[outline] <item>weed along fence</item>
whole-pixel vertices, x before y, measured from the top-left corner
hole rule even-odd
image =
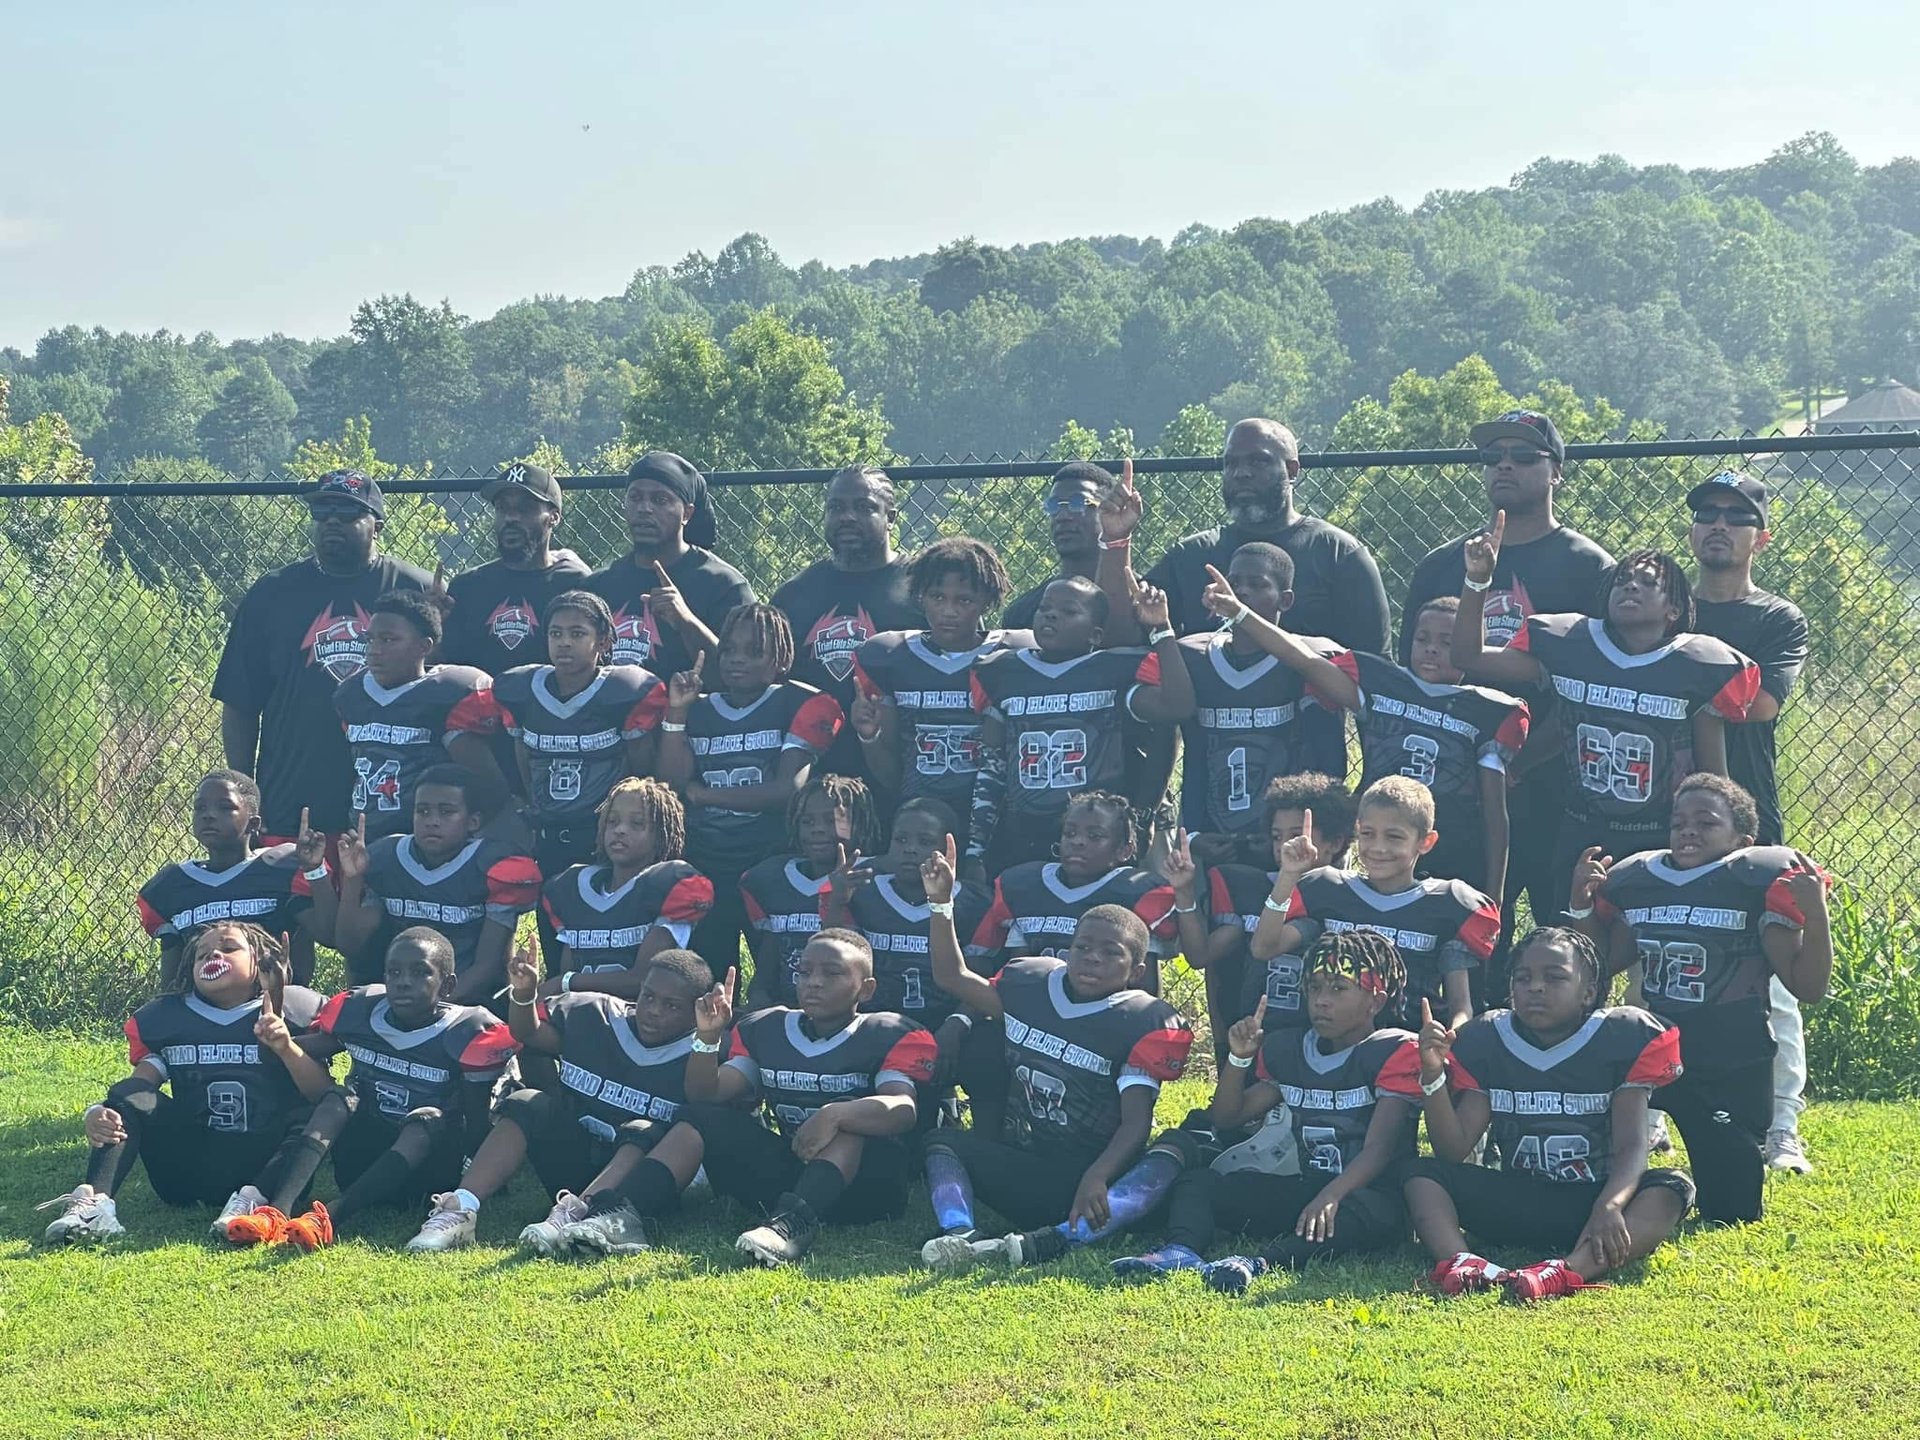
[[[195,778],[224,762],[210,685],[234,604],[259,576],[308,553],[300,483],[267,478],[196,484],[115,483],[109,478],[88,485],[0,485],[0,999],[9,1015],[40,1023],[115,1020],[153,984],[155,954],[135,920],[134,892],[162,864],[190,853],[189,804]],[[1757,582],[1796,601],[1810,617],[1812,656],[1779,730],[1787,840],[1826,861],[1867,909],[1890,915],[1920,889],[1920,433],[1588,445],[1572,447],[1559,502],[1561,518],[1615,553],[1654,544],[1686,558],[1688,488],[1730,464],[1764,475],[1773,492],[1773,538],[1756,565]],[[1308,455],[1297,491],[1302,506],[1357,534],[1375,554],[1396,611],[1423,552],[1485,522],[1481,469],[1470,451]],[[1020,589],[1050,573],[1052,557],[1040,503],[1053,460],[968,458],[896,466],[903,549],[962,532],[994,543]],[[719,552],[741,568],[763,596],[821,554],[819,470],[711,475]],[[400,476],[389,481],[384,550],[451,573],[491,558],[490,512],[475,493],[482,476]],[[1133,550],[1143,567],[1177,536],[1219,522],[1217,459],[1146,456],[1136,462],[1149,513]],[[627,550],[618,476],[571,476],[560,541],[598,567]]]

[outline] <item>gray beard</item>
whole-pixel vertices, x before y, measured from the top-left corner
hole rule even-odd
[[[1226,512],[1231,525],[1244,529],[1259,529],[1274,525],[1285,518],[1285,506],[1266,501],[1242,501],[1227,505]]]

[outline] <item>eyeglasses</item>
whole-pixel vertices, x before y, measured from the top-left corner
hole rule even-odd
[[[1743,507],[1710,506],[1697,509],[1693,512],[1693,524],[1710,526],[1719,520],[1732,528],[1758,528],[1761,522],[1759,516],[1751,510]]]
[[[1548,453],[1536,447],[1523,445],[1491,445],[1479,451],[1479,458],[1482,464],[1489,467],[1496,466],[1508,460],[1516,466],[1528,466],[1548,458]]]
[[[1063,513],[1074,514],[1083,513],[1094,506],[1095,502],[1084,494],[1070,497],[1060,497],[1048,496],[1042,502],[1043,513],[1050,517]]]

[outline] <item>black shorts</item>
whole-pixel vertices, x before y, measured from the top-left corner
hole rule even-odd
[[[256,1181],[276,1152],[307,1118],[305,1109],[292,1114],[289,1126],[277,1130],[234,1133],[210,1131],[168,1096],[160,1093],[154,1111],[143,1119],[139,1156],[155,1195],[168,1205],[223,1204],[240,1186]]]
[[[704,1145],[703,1166],[715,1192],[771,1214],[782,1195],[792,1190],[806,1164],[793,1152],[790,1138],[766,1128],[754,1113],[727,1106],[691,1104],[682,1109],[680,1119],[699,1132]],[[831,1209],[821,1218],[829,1224],[856,1224],[899,1217],[904,1211],[911,1168],[907,1147],[895,1137],[866,1137],[859,1168]]]
[[[526,1137],[528,1161],[549,1197],[564,1189],[579,1195],[607,1165],[621,1145],[635,1145],[645,1152],[671,1127],[664,1122],[632,1121],[609,1134],[597,1134],[581,1123],[579,1115],[564,1095],[533,1089],[517,1089],[501,1101],[499,1120],[512,1120]]]
[[[359,1179],[396,1142],[402,1126],[369,1105],[361,1104],[331,1147],[336,1183],[342,1191]],[[434,1126],[431,1149],[425,1162],[414,1170],[405,1194],[394,1195],[388,1203],[409,1209],[431,1195],[457,1188],[464,1166],[463,1132],[458,1116],[447,1115]]]
[[[949,1149],[965,1168],[977,1199],[1019,1229],[1031,1229],[1066,1221],[1081,1179],[1098,1152],[1055,1147],[1028,1149],[1010,1145],[977,1129],[943,1131],[928,1140],[928,1149],[938,1145]]]
[[[1587,1224],[1602,1187],[1597,1183],[1553,1181],[1537,1175],[1422,1157],[1409,1162],[1402,1173],[1405,1180],[1428,1179],[1439,1185],[1452,1199],[1461,1228],[1485,1241],[1563,1252],[1575,1245]],[[1665,1166],[1644,1171],[1633,1194],[1664,1188],[1681,1197],[1684,1212],[1694,1201],[1694,1184],[1686,1171]]]

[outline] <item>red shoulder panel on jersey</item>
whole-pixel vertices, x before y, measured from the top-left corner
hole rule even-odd
[[[667,687],[656,679],[640,700],[629,710],[622,723],[622,737],[631,740],[654,732],[665,713],[667,702]]]
[[[1299,888],[1296,886],[1290,896],[1284,918],[1288,922],[1309,916],[1308,906]]]
[[[675,883],[663,902],[659,918],[666,922],[693,924],[704,918],[712,909],[714,902],[714,891],[712,883],[706,876],[695,874],[686,877]]]
[[[160,930],[166,923],[166,918],[153,908],[144,896],[136,896],[136,907],[143,930],[151,937],[157,937]]]
[[[817,752],[824,752],[832,746],[844,723],[844,713],[837,699],[831,695],[820,693],[810,697],[799,706],[789,728],[789,734]]]
[[[1496,731],[1495,742],[1510,754],[1517,753],[1525,743],[1530,729],[1530,708],[1523,700],[1509,712]]]
[[[505,1023],[496,1023],[488,1026],[470,1040],[460,1055],[459,1062],[463,1070],[479,1072],[501,1070],[520,1048]]]
[[[750,924],[757,925],[767,918],[764,908],[746,885],[742,884],[738,888],[744,911]]]
[[[1679,1030],[1670,1026],[1651,1039],[1643,1049],[1626,1076],[1623,1084],[1659,1087],[1677,1080],[1683,1072]]]
[[[1460,927],[1458,938],[1478,959],[1485,960],[1491,956],[1499,938],[1501,927],[1501,914],[1497,904],[1488,901],[1469,915]]]
[[[743,1041],[740,1024],[735,1024],[731,1031],[731,1038],[727,1053],[727,1060],[742,1058],[751,1060],[751,1053]]]
[[[993,702],[990,696],[981,683],[977,673],[969,672],[969,689],[972,707],[976,712],[985,713],[992,708]]]
[[[1479,1091],[1485,1089],[1459,1059],[1457,1054],[1449,1053],[1446,1063],[1446,1071],[1449,1085],[1455,1090],[1472,1090]]]
[[[1332,663],[1358,685],[1360,682],[1359,664],[1354,652],[1348,649],[1342,648],[1326,652],[1323,657]],[[1316,691],[1316,698],[1327,699],[1323,696]]]
[[[1418,1104],[1422,1098],[1418,1044],[1409,1038],[1393,1050],[1381,1067],[1375,1082],[1376,1091],[1401,1097]]]
[[[449,711],[445,723],[445,734],[491,734],[497,732],[501,724],[500,707],[494,702],[490,688],[482,688],[462,696]]]
[[[1192,1032],[1184,1027],[1166,1027],[1149,1033],[1136,1042],[1129,1053],[1126,1063],[1161,1081],[1176,1080],[1183,1073],[1192,1042]]]
[[[290,883],[290,893],[294,896],[311,899],[312,895],[312,883],[306,877],[305,871],[295,866]]]
[[[1146,924],[1153,938],[1164,940],[1172,939],[1177,933],[1177,918],[1174,912],[1175,896],[1172,885],[1160,884],[1144,893],[1134,904],[1133,911]]]
[[[151,1056],[152,1052],[141,1037],[136,1016],[129,1016],[123,1027],[123,1031],[128,1041],[129,1065],[136,1066]]]
[[[1787,921],[1794,926],[1804,928],[1806,921],[1804,913],[1788,889],[1787,881],[1796,875],[1809,872],[1807,866],[1796,864],[1771,882],[1765,896],[1765,908],[1768,913]],[[1832,889],[1832,878],[1816,865],[1810,873],[1818,875],[1826,889]]]
[[[924,1029],[915,1029],[900,1037],[888,1051],[880,1066],[881,1070],[894,1071],[905,1075],[917,1084],[927,1084],[932,1080],[938,1055],[937,1041],[932,1032]]]
[[[351,992],[343,991],[330,998],[316,1017],[311,1027],[313,1031],[331,1035],[339,1019],[341,1011]]]
[[[1749,662],[1721,688],[1712,701],[1713,709],[1725,719],[1738,722],[1745,720],[1760,690],[1761,672],[1753,662]]]
[[[1505,648],[1521,653],[1531,653],[1531,637],[1537,616],[1528,616],[1509,641]]]
[[[1217,867],[1210,867],[1207,872],[1209,892],[1209,908],[1206,919],[1210,928],[1217,923],[1216,917],[1234,912],[1234,904],[1224,876]]]
[[[993,898],[970,943],[972,947],[996,954],[1006,948],[1013,918],[1004,896],[1000,879],[993,880]]]
[[[1149,685],[1158,686],[1162,680],[1160,658],[1157,652],[1150,650],[1143,658],[1135,672],[1134,678],[1136,682]]]
[[[539,902],[542,876],[533,857],[515,855],[501,858],[487,872],[488,900],[490,904],[525,910],[531,909]]]

